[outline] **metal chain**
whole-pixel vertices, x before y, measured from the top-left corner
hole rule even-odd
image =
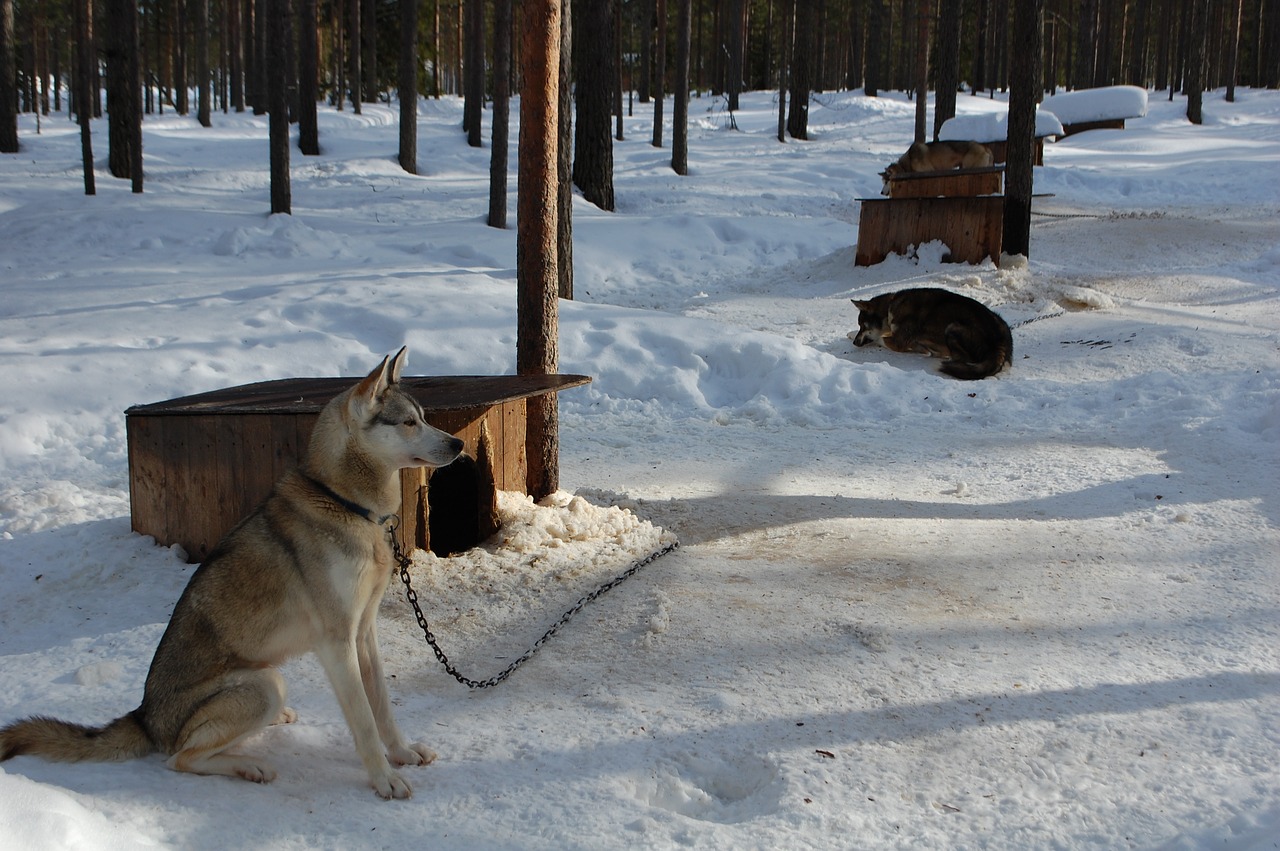
[[[635,574],[644,567],[678,548],[678,541],[673,541],[634,564],[627,570],[580,599],[568,610],[520,657],[499,673],[486,680],[478,681],[460,674],[452,665],[430,628],[413,589],[409,572],[411,560],[403,551],[395,534],[400,518],[393,516],[387,527],[393,555],[399,566],[399,573],[406,590],[406,596],[428,643],[438,660],[455,680],[471,689],[481,689],[493,687],[501,683],[538,652],[545,643],[549,640],[584,607]]]

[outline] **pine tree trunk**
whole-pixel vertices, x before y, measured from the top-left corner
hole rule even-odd
[[[362,63],[362,23],[361,0],[348,0],[348,23],[346,33],[346,45],[348,57],[347,82],[353,113],[357,115],[361,114],[363,80]]]
[[[399,127],[399,142],[398,161],[402,169],[411,174],[417,174],[417,105],[418,97],[417,82],[417,10],[418,0],[397,0],[399,16],[399,52],[398,75]]]
[[[657,0],[656,9],[657,30],[654,69],[654,100],[652,146],[661,148],[663,144],[663,132],[665,87],[667,23],[666,0]]]
[[[561,22],[560,0],[523,0],[521,10],[521,82],[517,204],[517,373],[522,375],[555,373],[558,369],[557,240],[557,165]],[[554,393],[530,398],[527,407],[526,449],[527,461],[527,491],[536,501],[558,489],[558,411]]]
[[[507,174],[508,166],[510,59],[512,16],[512,0],[494,0],[494,52],[493,71],[494,89],[492,117],[490,178],[488,225],[503,230],[507,225]]]
[[[16,52],[14,6],[13,0],[0,0],[0,153],[16,153],[19,149],[17,122],[18,107],[16,81]]]
[[[1198,125],[1203,123],[1202,109],[1205,63],[1205,44],[1207,24],[1208,0],[1191,0],[1191,17],[1188,35],[1187,66],[1186,75],[1187,117],[1190,122]]]
[[[305,156],[319,156],[317,103],[318,97],[318,76],[317,13],[316,0],[300,0],[301,19],[297,28],[299,73],[298,78],[298,100],[299,150]]]
[[[211,127],[211,98],[212,94],[209,52],[209,0],[195,0],[196,53],[195,60],[196,67],[198,100],[197,109],[197,121],[204,127]]]
[[[610,124],[612,97],[612,14],[613,0],[581,0],[579,22],[584,32],[590,33],[592,38],[577,40],[574,46],[576,115],[573,180],[587,201],[606,211],[612,211],[615,206],[613,184],[613,149]]]
[[[285,44],[289,30],[289,0],[264,0],[266,21],[265,32],[267,64],[265,70],[266,75],[269,122],[270,180],[271,214],[291,214],[291,191],[289,169],[289,127],[287,103],[287,70]]]
[[[482,147],[482,120],[485,73],[485,56],[483,30],[484,5],[482,0],[466,0],[466,12],[463,68],[464,72],[464,105],[463,128],[467,134],[468,144],[472,147]]]
[[[1034,163],[1035,110],[1040,94],[1041,68],[1043,45],[1044,0],[1013,0],[1013,39],[1018,48],[1014,54],[1010,77],[1010,94],[1003,231],[1003,254],[1030,256],[1029,245]]]
[[[812,61],[815,41],[814,20],[815,10],[812,3],[799,0],[796,6],[791,71],[790,106],[787,129],[793,139],[807,140],[807,122],[810,94],[812,90]]]
[[[941,0],[938,28],[938,50],[936,58],[937,80],[935,95],[935,112],[932,138],[938,139],[942,125],[956,114],[957,93],[959,86],[959,64],[961,21],[961,0]]]
[[[926,142],[927,130],[928,80],[930,40],[930,27],[932,12],[932,0],[919,0],[916,11],[917,17],[915,77],[916,103],[914,138],[916,142]]]
[[[85,195],[96,195],[90,123],[94,114],[93,103],[95,99],[94,79],[92,69],[95,63],[92,36],[93,9],[91,0],[73,0],[76,32],[76,45],[75,98],[77,117],[80,128],[81,148],[84,175]]]
[[[677,19],[675,70],[676,74],[674,89],[672,158],[672,169],[679,175],[688,175],[688,112],[690,85],[690,53],[692,29],[692,19],[691,0],[677,0],[679,5]]]
[[[573,36],[571,0],[563,0],[560,18],[558,101],[557,177],[557,273],[559,298],[570,300],[574,299],[574,283],[572,214],[573,194],[572,171],[573,131],[572,70],[572,48]]]

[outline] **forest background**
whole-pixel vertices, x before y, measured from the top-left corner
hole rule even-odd
[[[1280,88],[1280,0],[571,0],[566,0],[561,96],[574,99],[572,129],[566,101],[559,130],[573,149],[572,181],[593,204],[612,210],[610,134],[622,135],[621,116],[645,105],[660,112],[663,92],[684,91],[695,97],[724,97],[732,114],[741,91],[779,89],[779,137],[807,138],[807,108],[812,94],[833,90],[937,92],[932,127],[925,127],[922,95],[916,137],[924,139],[955,113],[955,92],[1005,92],[1025,50],[1011,26],[1018,7],[1044,22],[1038,69],[1044,93],[1124,83],[1188,96],[1188,117],[1197,122],[1199,92],[1224,87],[1231,101],[1235,85]],[[527,4],[506,0],[0,0],[0,152],[18,151],[17,113],[53,114],[79,115],[82,100],[99,116],[105,101],[110,118],[109,173],[142,187],[139,121],[144,114],[193,113],[208,127],[210,110],[288,113],[303,155],[319,153],[314,104],[322,100],[340,109],[396,99],[402,104],[401,164],[416,174],[416,95],[465,97],[463,129],[478,148],[484,104],[492,103],[494,124],[506,121],[506,99],[520,89],[520,18]],[[673,129],[673,169],[682,173],[683,131],[678,119]],[[490,210],[491,224],[505,227],[505,210]],[[653,143],[662,147],[662,121],[656,120]],[[282,107],[270,109],[274,89]]]

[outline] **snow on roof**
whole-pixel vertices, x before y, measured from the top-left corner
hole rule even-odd
[[[965,140],[985,143],[1008,140],[1008,112],[963,115],[954,117],[945,122],[939,131],[939,140]],[[1064,132],[1061,121],[1053,113],[1037,107],[1035,137],[1061,136]]]
[[[1137,86],[1119,85],[1113,86],[1078,90],[1046,97],[1041,104],[1043,108],[1051,111],[1065,124],[1143,117],[1147,112],[1147,91]]]

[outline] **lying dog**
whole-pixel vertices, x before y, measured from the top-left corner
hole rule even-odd
[[[859,309],[859,331],[848,335],[858,347],[878,342],[892,351],[921,353],[943,358],[942,371],[956,378],[974,380],[993,375],[1010,364],[1013,352],[1011,331],[1006,322],[987,307],[972,299],[946,290],[930,288],[917,288],[876,296],[868,301],[852,300]]]
[[[391,765],[423,765],[436,757],[425,745],[406,742],[394,721],[377,639],[376,615],[394,565],[385,524],[400,507],[400,468],[447,465],[461,453],[463,441],[427,425],[420,405],[398,385],[406,349],[401,349],[389,364],[386,358],[366,378],[328,403],[319,416],[300,466],[284,474],[264,503],[225,536],[191,578],[179,600],[151,664],[139,708],[97,729],[45,717],[32,717],[0,729],[0,761],[28,753],[59,761],[101,761],[137,758],[158,751],[169,755],[168,766],[178,771],[236,776],[259,783],[274,780],[275,772],[264,760],[234,752],[235,746],[270,724],[295,721],[296,714],[285,705],[285,685],[277,665],[313,650],[329,678],[374,790],[383,798],[409,798],[412,788]]]
[[[991,150],[985,145],[970,141],[940,141],[924,143],[920,142],[912,144],[896,162],[888,166],[884,173],[885,182],[882,192],[889,195],[889,179],[902,174],[953,170],[957,168],[978,168],[992,166],[994,159]]]

